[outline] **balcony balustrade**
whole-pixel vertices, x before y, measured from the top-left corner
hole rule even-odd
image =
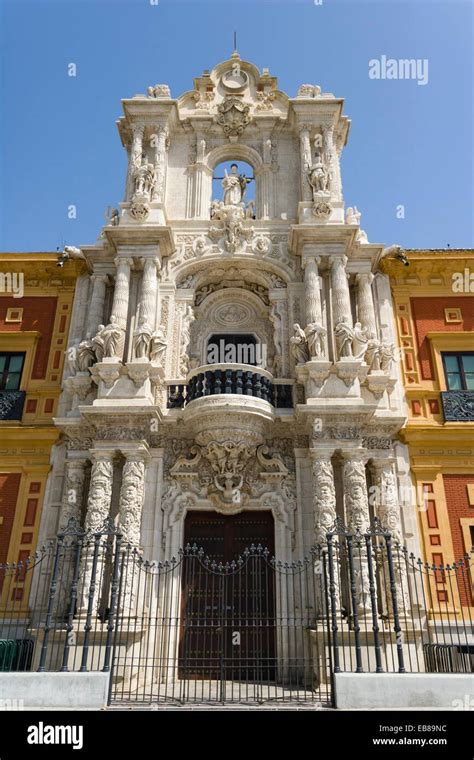
[[[170,385],[168,389],[168,408],[182,408],[197,399],[222,394],[231,394],[248,396],[266,401],[275,407],[288,409],[293,408],[293,386],[289,384],[275,383],[271,374],[265,370],[249,365],[219,364],[221,365],[208,365],[198,368],[191,373],[187,384]]]

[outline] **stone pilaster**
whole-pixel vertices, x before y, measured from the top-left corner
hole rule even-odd
[[[325,124],[322,126],[323,146],[324,154],[330,177],[329,187],[332,197],[339,199],[340,194],[337,182],[337,170],[336,166],[338,162],[334,140],[334,128],[332,124]]]
[[[340,167],[340,160],[342,152],[344,139],[342,135],[338,134],[336,137],[336,158],[334,162],[334,172],[335,172],[333,181],[334,181],[336,197],[342,201],[343,197],[342,190],[342,183]]]
[[[105,521],[109,517],[111,504],[113,475],[113,455],[109,452],[97,452],[92,455],[92,466],[88,500],[85,524],[85,529],[88,534],[93,534],[101,530]]]
[[[301,182],[301,197],[302,201],[312,201],[312,192],[311,187],[308,181],[308,170],[311,165],[311,155],[310,132],[309,126],[303,125],[299,129],[300,145]]]
[[[398,497],[398,492],[395,472],[393,463],[389,460],[373,460],[371,465],[374,499],[375,514],[380,520],[383,526],[391,533],[393,542],[398,543],[402,543],[402,530],[400,508]]]
[[[315,542],[323,545],[327,542],[326,535],[334,525],[336,518],[336,497],[334,481],[334,473],[331,458],[331,451],[311,449],[312,465],[313,507],[315,538]]]
[[[357,531],[364,533],[369,529],[370,521],[369,506],[365,466],[366,456],[365,452],[344,452],[343,476],[345,509],[345,520],[348,527],[351,531]]]
[[[358,320],[363,328],[367,328],[367,331],[370,336],[376,337],[377,330],[373,294],[371,284],[373,280],[373,274],[369,273],[363,273],[356,276],[357,291]]]
[[[119,524],[124,543],[134,547],[140,547],[142,510],[143,506],[146,460],[144,451],[132,451],[126,453],[126,460],[123,467],[121,489],[120,493]]]
[[[153,162],[155,167],[156,179],[151,200],[162,203],[164,202],[165,189],[166,169],[168,131],[166,127],[162,126],[157,126],[152,137],[152,146],[154,150],[154,158]]]
[[[132,127],[132,136],[126,186],[126,200],[130,200],[133,193],[133,176],[135,169],[141,165],[141,161],[143,150],[143,142],[145,127],[144,123],[140,122],[135,122]]]
[[[370,516],[365,464],[366,456],[364,452],[344,452],[343,477],[345,520],[348,528],[352,534],[363,534],[354,536],[352,540],[354,554],[352,567],[353,579],[356,584],[356,598],[357,608],[360,614],[368,614],[371,609],[369,576],[366,544],[363,536],[370,528]]]
[[[59,530],[66,530],[69,520],[74,519],[79,526],[82,516],[83,492],[85,476],[86,459],[66,459],[65,466],[65,477],[62,502],[59,521]]]
[[[86,338],[88,339],[96,335],[99,325],[104,321],[104,307],[108,277],[107,275],[93,274],[91,278],[92,290],[89,302],[86,325]]]
[[[353,324],[352,319],[350,296],[348,281],[346,270],[347,257],[343,255],[337,255],[331,259],[331,287],[332,297],[333,325],[335,326],[345,320],[351,328]]]

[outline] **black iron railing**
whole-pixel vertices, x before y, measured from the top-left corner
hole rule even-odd
[[[376,521],[366,534],[353,533],[338,523],[322,545],[316,546],[303,559],[282,563],[261,546],[250,546],[231,562],[216,562],[196,546],[187,546],[165,562],[146,561],[137,547],[126,545],[109,521],[100,532],[88,536],[75,523],[24,563],[0,565],[0,671],[110,671],[110,700],[115,702],[168,703],[260,703],[274,700],[326,703],[331,699],[331,672],[474,673],[472,557],[468,555],[455,564],[439,567],[422,562],[393,541],[391,535]]]
[[[254,370],[231,369],[229,368],[203,371],[192,376],[187,384],[168,385],[168,408],[182,408],[192,401],[209,396],[224,394],[230,394],[248,396],[266,401],[277,408],[286,409],[293,408],[293,385],[287,384],[273,383],[267,376]]]
[[[26,393],[25,391],[17,390],[4,390],[0,392],[0,420],[21,420],[22,416]]]
[[[444,418],[446,422],[452,421],[459,422],[465,422],[474,421],[474,391],[445,391],[441,393]]]

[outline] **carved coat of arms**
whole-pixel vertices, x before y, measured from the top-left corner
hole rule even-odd
[[[240,135],[251,120],[250,111],[250,106],[236,97],[229,97],[218,106],[217,123],[223,128],[224,132],[227,136],[235,136]]]

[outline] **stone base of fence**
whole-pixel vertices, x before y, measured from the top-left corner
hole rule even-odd
[[[6,672],[0,674],[0,709],[21,709],[55,708],[70,709],[101,709],[107,705],[110,673],[97,672],[39,672]]]
[[[434,708],[458,710],[465,709],[473,709],[474,705],[469,708],[465,705],[472,701],[473,681],[473,674],[395,673],[335,673],[334,678],[334,699],[336,707],[342,709],[353,709]]]

